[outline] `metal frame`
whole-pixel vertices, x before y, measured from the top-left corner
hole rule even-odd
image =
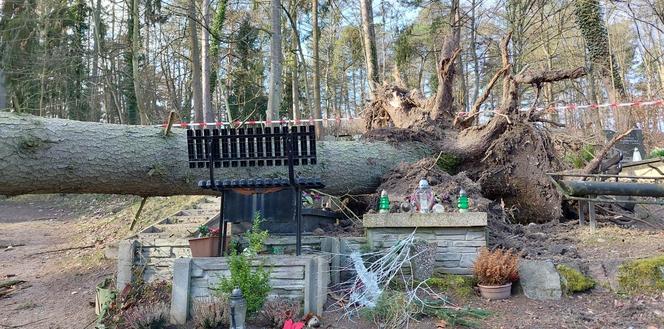
[[[664,201],[651,200],[647,200],[642,197],[629,200],[613,200],[602,198],[601,196],[588,194],[583,196],[574,196],[570,194],[568,190],[561,186],[560,182],[555,178],[562,177],[576,177],[598,179],[614,179],[618,182],[618,179],[652,180],[657,181],[664,180],[664,176],[627,176],[603,174],[586,174],[564,173],[546,173],[558,191],[562,194],[565,199],[579,201],[579,225],[585,225],[585,210],[588,209],[589,219],[589,223],[591,230],[595,230],[597,225],[595,207],[595,203],[623,203],[646,204],[651,204],[664,205]]]
[[[316,154],[316,143],[314,126],[296,126],[292,127],[259,128],[235,129],[200,129],[187,131],[189,162],[190,168],[209,168],[210,181],[199,181],[199,187],[212,189],[221,193],[219,224],[221,236],[219,240],[219,255],[224,256],[225,252],[227,233],[227,222],[224,216],[224,208],[225,190],[230,190],[238,188],[252,188],[257,189],[274,187],[289,188],[293,189],[294,210],[293,219],[296,223],[296,254],[300,256],[302,245],[302,212],[301,191],[302,187],[313,187],[320,188],[325,186],[317,179],[301,179],[295,175],[294,165],[313,165],[317,163]],[[281,180],[265,179],[270,183],[263,184],[263,179],[234,181],[228,182],[215,180],[214,169],[224,167],[258,167],[261,166],[288,166],[288,178],[287,183]]]

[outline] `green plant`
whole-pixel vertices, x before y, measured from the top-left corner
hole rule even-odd
[[[230,322],[228,312],[229,308],[228,299],[224,296],[218,296],[214,297],[208,297],[195,300],[193,304],[193,320],[196,329],[217,329],[226,328]]]
[[[477,281],[474,277],[470,277],[458,275],[445,274],[439,277],[433,277],[427,280],[427,284],[433,288],[439,289],[443,291],[448,291],[453,292],[455,296],[463,298],[468,298],[474,294],[474,287],[477,283]]]
[[[383,328],[405,328],[408,321],[424,315],[434,317],[443,320],[448,325],[452,327],[458,325],[469,327],[480,327],[473,319],[484,319],[491,314],[484,310],[473,308],[451,308],[446,299],[430,299],[424,298],[411,300],[407,294],[402,291],[386,290],[381,295],[376,304],[373,308],[361,308],[360,315],[376,324],[376,327]]]
[[[583,146],[577,153],[573,154],[569,154],[564,157],[565,161],[573,167],[578,169],[583,168],[586,164],[594,159],[595,153],[595,149],[593,145],[587,145]]]
[[[618,272],[618,280],[621,290],[627,293],[641,293],[656,292],[664,290],[664,255],[631,261],[625,263],[620,266]]]
[[[459,158],[453,155],[449,154],[441,154],[436,163],[439,168],[446,172],[450,174],[455,174],[457,170],[458,167],[462,162]]]
[[[386,290],[380,296],[376,305],[372,308],[365,307],[360,310],[360,315],[374,323],[378,328],[405,328],[409,317],[417,313],[417,309],[415,304],[409,303],[409,299],[404,291]]]
[[[518,269],[519,255],[511,250],[496,249],[491,251],[486,248],[482,248],[473,266],[473,272],[480,285],[495,286],[504,285],[518,280]]]
[[[650,152],[649,157],[650,158],[664,157],[664,148],[655,148]]]
[[[253,254],[257,254],[262,251],[265,242],[269,236],[269,232],[266,230],[261,230],[261,224],[265,221],[260,212],[256,212],[252,221],[252,225],[251,229],[244,234],[249,244],[249,251]]]
[[[563,291],[567,294],[571,294],[586,291],[593,288],[596,283],[593,279],[588,277],[584,275],[580,272],[566,265],[561,264],[556,266],[556,268],[560,275],[561,284]]]
[[[234,253],[229,258],[229,264],[230,276],[221,278],[218,285],[215,289],[222,294],[229,295],[235,287],[239,287],[241,290],[247,302],[247,309],[249,314],[254,314],[259,311],[264,303],[271,288],[269,282],[269,272],[264,269],[262,265],[258,266],[253,272],[251,268],[251,262],[247,255]]]

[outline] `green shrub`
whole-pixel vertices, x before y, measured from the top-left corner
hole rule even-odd
[[[229,295],[235,287],[239,287],[241,290],[247,302],[247,313],[254,314],[260,310],[264,303],[271,288],[269,284],[269,271],[265,270],[262,265],[252,271],[250,257],[262,251],[265,241],[269,236],[268,231],[259,229],[263,219],[261,215],[258,211],[254,217],[251,229],[244,234],[249,243],[249,253],[241,253],[233,252],[229,258],[229,263],[230,277],[225,277],[221,278],[216,289],[221,294]]]
[[[574,294],[574,293],[586,291],[593,288],[597,283],[591,278],[584,275],[578,271],[566,265],[561,264],[556,266],[556,268],[560,274],[561,286],[563,290],[566,294]]]
[[[654,257],[636,260],[627,262],[619,267],[618,276],[618,280],[621,290],[627,293],[650,293],[664,290],[664,255]]]
[[[474,294],[474,287],[477,283],[477,281],[474,277],[470,277],[459,275],[455,275],[445,274],[438,277],[433,277],[427,280],[427,283],[430,287],[439,289],[439,290],[452,292],[458,297],[464,298],[468,298]]]
[[[653,158],[664,157],[664,149],[656,148],[652,150],[649,156],[649,158]]]
[[[252,272],[250,259],[245,254],[234,254],[229,257],[229,264],[230,276],[221,278],[215,290],[227,296],[238,286],[241,290],[243,295],[247,302],[247,313],[254,314],[259,311],[264,303],[271,288],[269,284],[269,272],[260,266]]]
[[[458,167],[462,162],[459,158],[453,155],[449,154],[441,154],[436,163],[439,168],[446,172],[450,174],[455,174],[457,170]]]
[[[261,252],[266,241],[269,236],[269,232],[266,230],[261,230],[260,228],[263,222],[265,221],[260,212],[255,212],[253,220],[251,229],[244,234],[249,244],[249,250],[253,255],[257,254]]]
[[[417,309],[414,303],[408,303],[408,297],[404,291],[386,290],[380,296],[376,304],[373,308],[365,307],[360,310],[360,315],[366,319],[372,321],[377,327],[384,328],[405,328],[406,326],[407,316],[412,315],[417,313]]]
[[[581,149],[577,154],[569,154],[564,157],[565,161],[569,164],[575,168],[579,169],[584,167],[587,163],[594,159],[595,154],[595,150],[594,146],[590,145],[584,145]]]

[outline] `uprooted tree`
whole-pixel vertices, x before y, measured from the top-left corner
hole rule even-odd
[[[367,106],[365,118],[368,131],[363,142],[320,142],[319,152],[320,164],[315,168],[301,167],[303,174],[315,170],[324,180],[327,192],[333,194],[373,192],[380,183],[382,176],[399,164],[443,153],[457,159],[469,176],[480,183],[485,197],[503,201],[507,206],[518,210],[517,217],[523,221],[546,221],[560,218],[561,198],[544,174],[560,169],[547,129],[539,121],[547,121],[534,111],[519,113],[520,86],[534,85],[537,99],[542,84],[584,76],[584,68],[569,70],[512,73],[508,49],[510,34],[500,42],[503,64],[467,115],[456,115],[453,96],[454,62],[459,53],[458,40],[453,34],[444,41],[438,68],[439,87],[435,95],[425,99],[417,90],[409,91],[397,85],[384,85],[376,88],[373,99]],[[166,136],[161,128],[136,127],[40,118],[0,112],[0,194],[11,195],[34,193],[109,193],[148,196],[204,193],[196,185],[196,181],[206,176],[205,169],[188,169],[185,135],[181,130]],[[477,125],[476,118],[491,89],[502,78],[503,88],[502,103],[488,124]],[[218,172],[225,177],[269,177],[275,174],[276,168],[222,168]]]
[[[509,207],[517,210],[517,218],[523,221],[547,221],[560,218],[561,212],[561,197],[555,190],[546,174],[561,169],[548,132],[542,123],[557,124],[542,117],[542,113],[535,110],[541,87],[546,83],[578,78],[586,74],[584,67],[574,69],[536,72],[527,70],[516,74],[512,73],[508,49],[511,33],[500,41],[502,68],[496,73],[469,112],[455,115],[452,86],[454,71],[454,62],[459,52],[454,36],[447,38],[443,46],[441,59],[438,64],[438,88],[435,95],[425,99],[418,90],[409,91],[399,86],[384,86],[376,92],[376,96],[369,106],[365,116],[366,126],[370,131],[368,135],[389,138],[395,134],[406,136],[413,140],[425,141],[433,136],[434,140],[427,142],[432,150],[456,157],[470,177],[481,184],[483,195],[488,198],[502,201]],[[485,125],[475,125],[481,106],[496,83],[501,77],[503,94],[500,107],[495,109],[493,118]],[[535,89],[535,98],[532,109],[526,112],[519,112],[520,87],[531,84]],[[389,125],[395,127],[386,132],[382,129]]]

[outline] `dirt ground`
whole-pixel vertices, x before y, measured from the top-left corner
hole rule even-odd
[[[28,200],[0,200],[0,265],[0,281],[11,279],[23,280],[27,282],[17,286],[14,292],[0,299],[0,328],[84,328],[96,319],[94,312],[94,287],[100,281],[114,272],[111,261],[101,261],[89,267],[82,261],[71,263],[83,251],[75,250],[56,252],[47,252],[61,249],[79,246],[73,236],[72,226],[77,224],[80,210],[75,205],[56,198],[39,199],[30,197]]]
[[[95,285],[114,272],[114,263],[102,258],[104,246],[126,226],[127,222],[122,220],[112,225],[107,216],[114,213],[127,218],[139,200],[122,197],[93,198],[49,196],[44,198],[16,198],[0,200],[0,280],[15,279],[26,281],[9,294],[0,298],[0,328],[91,328],[95,319],[93,303]],[[664,295],[638,296],[617,295],[601,285],[588,293],[580,294],[557,301],[532,301],[519,294],[505,301],[487,301],[475,296],[452,299],[457,305],[484,308],[493,314],[481,323],[480,328],[664,328]],[[588,229],[571,222],[558,225],[499,225],[491,228],[507,246],[521,249],[527,258],[543,258],[585,266],[600,262],[610,262],[662,254],[664,250],[664,232],[618,228],[612,225],[604,225],[593,235]],[[323,328],[377,328],[374,324],[364,319],[338,320],[339,314],[323,314]],[[411,328],[436,328],[436,321],[426,319],[419,322],[413,322]],[[86,249],[61,251],[55,250],[91,245]],[[166,212],[179,206],[182,202],[173,204]]]

